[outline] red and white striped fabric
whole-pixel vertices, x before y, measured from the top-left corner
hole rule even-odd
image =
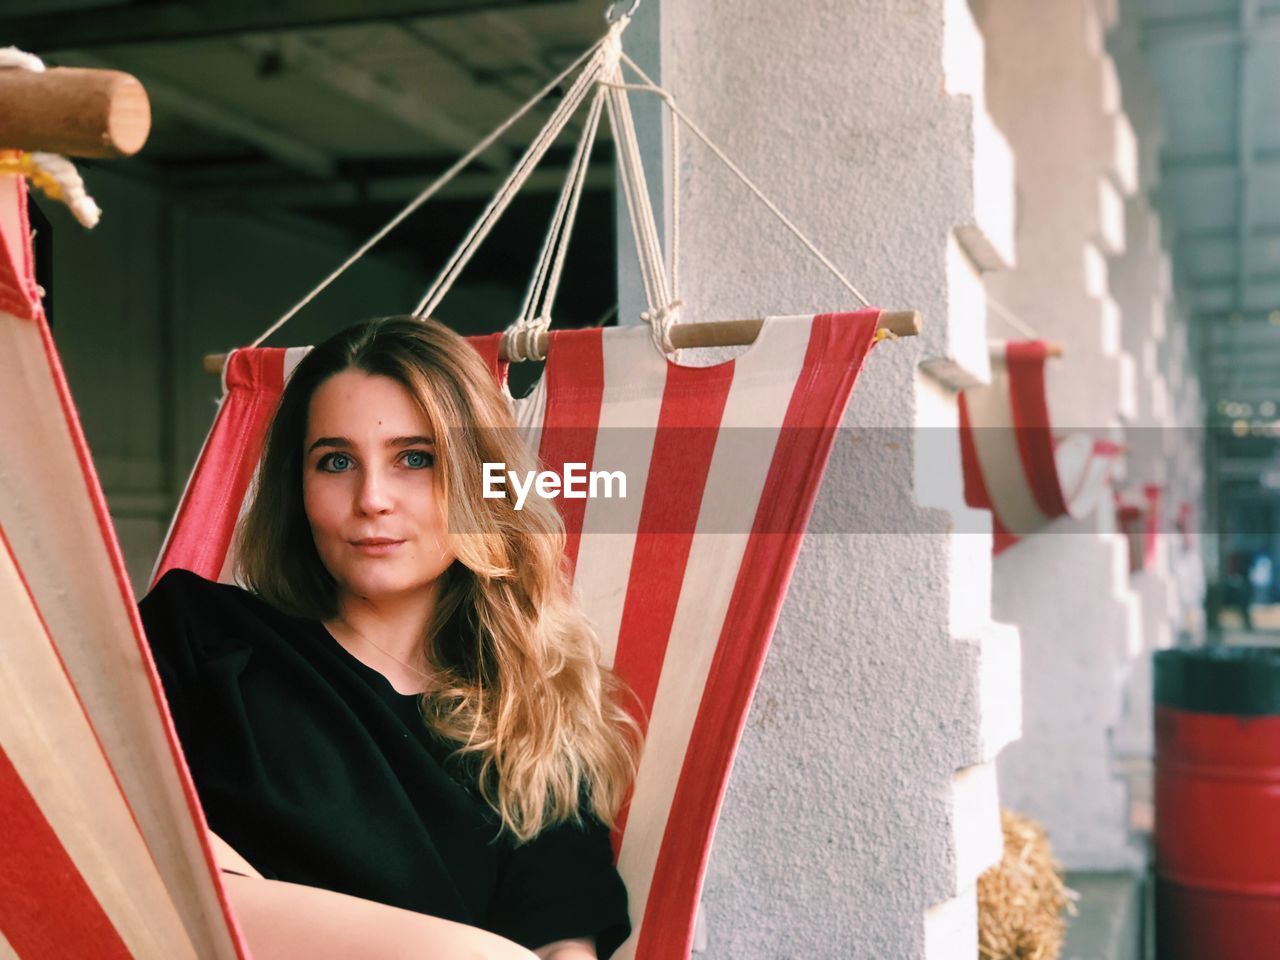
[[[685,367],[670,362],[654,348],[647,327],[554,332],[543,377],[529,396],[513,401],[518,423],[547,468],[561,473],[566,463],[585,463],[587,471],[623,469],[628,481],[624,500],[558,500],[569,534],[567,549],[578,593],[605,646],[606,658],[633,688],[650,716],[646,750],[625,823],[615,839],[619,868],[628,886],[635,933],[617,956],[664,960],[689,955],[695,911],[714,826],[733,757],[830,449],[861,365],[874,340],[878,311],[769,319],[746,355],[712,367]],[[175,565],[212,578],[230,579],[229,549],[276,402],[301,350],[258,349],[234,352],[226,364],[224,399],[157,566],[156,578]],[[504,384],[507,366],[498,360],[499,334],[471,340]]]
[[[1145,484],[1140,496],[1127,493],[1116,492],[1115,499],[1117,525],[1128,539],[1129,548],[1130,572],[1134,573],[1153,568],[1156,562],[1161,522],[1161,504],[1163,497],[1163,488],[1157,484]]]
[[[960,432],[966,503],[971,507],[991,510],[994,524],[994,549],[997,554],[1063,516],[1084,517],[1095,508],[1108,483],[1112,466],[1121,449],[1118,445],[1083,434],[1057,436],[1053,433],[1047,402],[1045,374],[1048,346],[1044,340],[993,344],[991,384],[964,390],[960,396]]]
[[[247,956],[228,916],[197,800],[166,711],[110,520],[40,303],[32,265],[24,180],[0,174],[0,436],[0,606],[4,611],[3,655],[0,664],[0,956],[24,960],[230,958]]]

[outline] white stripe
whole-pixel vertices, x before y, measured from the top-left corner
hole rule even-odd
[[[8,551],[0,549],[0,594],[6,614],[0,622],[0,702],[5,703],[0,731],[0,745],[71,860],[132,955],[139,957],[197,957],[170,897],[62,669]],[[56,914],[56,904],[46,904]]]
[[[996,515],[1007,530],[1016,535],[1023,536],[1047,526],[1052,520],[1040,508],[1034,497],[1019,450],[1017,432],[1014,426],[1010,374],[1004,363],[993,363],[991,385],[967,389],[965,393],[977,461]]]
[[[1093,511],[1105,491],[1111,458],[1095,453],[1095,439],[1088,434],[1077,433],[1065,437],[1055,445],[1054,456],[1060,484],[1069,515],[1075,518],[1082,518]]]
[[[547,385],[546,366],[532,389],[526,396],[519,398],[512,398],[507,387],[502,386],[502,392],[511,402],[513,416],[520,436],[536,456],[540,447],[542,431],[544,425],[547,401]]]
[[[16,951],[5,937],[2,930],[0,930],[0,960],[20,960]]]
[[[283,364],[283,381],[286,386],[294,371],[303,358],[314,348],[310,346],[297,347],[287,348]]]
[[[110,534],[101,535],[89,491],[49,368],[38,325],[0,312],[0,435],[7,441],[0,455],[0,521],[80,697],[84,703],[184,921],[201,957],[232,957],[234,953],[196,823],[187,809],[187,800],[141,658],[127,606],[128,588],[118,550]]]
[[[603,337],[603,397],[592,470],[622,470],[627,482],[627,498],[588,498],[573,585],[602,642],[602,663],[613,666],[639,523],[666,379],[666,365],[652,362],[657,355],[647,327],[631,327],[609,332]]]
[[[627,884],[633,919],[638,927],[645,910],[654,871],[688,745],[727,612],[779,433],[803,366],[812,329],[811,318],[771,318],[760,332],[745,370],[735,369],[708,477],[653,708],[650,727],[619,857],[619,870]],[[617,954],[620,959],[633,957],[638,931]],[[761,346],[767,329],[769,344],[767,367],[763,365]]]

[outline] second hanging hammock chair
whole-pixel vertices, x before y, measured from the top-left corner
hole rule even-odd
[[[999,555],[1026,536],[1034,534],[1061,517],[1084,518],[1099,505],[1108,486],[1115,461],[1123,450],[1118,444],[1081,432],[1062,435],[1053,430],[1048,401],[1046,377],[1048,360],[1058,352],[1057,346],[1042,340],[995,342],[991,345],[991,383],[962,391],[959,404],[961,448],[966,503],[972,507],[992,511],[994,552]]]
[[[679,304],[662,262],[619,68],[622,17],[585,56],[585,66],[549,123],[416,311],[429,315],[518,185],[578,104],[595,90],[585,131],[522,314],[507,332],[470,339],[504,386],[508,362],[543,354],[547,366],[531,395],[511,401],[518,423],[548,470],[574,462],[628,473],[627,500],[561,501],[575,590],[602,639],[607,661],[636,692],[648,713],[646,749],[626,817],[615,837],[619,868],[628,887],[634,932],[616,956],[664,960],[688,955],[712,833],[733,757],[831,448],[859,371],[872,345],[888,332],[912,333],[918,317],[866,310],[720,324],[678,325]],[[0,213],[15,221],[5,233],[14,267],[0,282],[6,427],[28,459],[5,467],[0,522],[5,538],[0,588],[31,620],[22,641],[32,657],[4,657],[0,678],[19,686],[38,659],[44,689],[62,692],[0,716],[0,801],[27,818],[1,834],[37,833],[44,846],[14,843],[5,862],[26,878],[23,904],[59,901],[59,929],[49,934],[0,913],[0,929],[15,923],[26,938],[11,944],[22,959],[79,955],[86,942],[115,944],[102,957],[244,957],[203,830],[204,821],[167,714],[107,513],[30,277],[25,218],[17,202]],[[254,476],[267,425],[288,376],[305,350],[254,346],[224,359],[222,403],[181,502],[155,572],[181,566],[214,580],[230,578],[232,534]],[[613,123],[649,306],[646,327],[548,332],[550,310],[595,125],[606,108]],[[693,327],[720,327],[730,344],[759,331],[746,355],[713,366],[685,367],[665,355],[675,346],[706,343]],[[358,253],[363,252],[439,187],[439,181]],[[43,750],[58,754],[57,778],[38,763]],[[79,760],[97,771],[79,780]],[[456,167],[492,142],[509,121]]]

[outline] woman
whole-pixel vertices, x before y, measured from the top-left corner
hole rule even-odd
[[[532,498],[516,511],[513,499],[481,496],[485,461],[530,470],[534,459],[516,434],[508,402],[481,358],[463,339],[436,322],[388,318],[350,328],[312,350],[292,373],[270,428],[255,490],[238,534],[238,578],[248,590],[172,570],[141,603],[143,619],[237,914],[255,957],[531,957],[577,960],[608,957],[629,934],[625,890],[613,865],[609,833],[636,770],[639,729],[621,703],[622,684],[598,663],[600,646],[573,598],[563,560],[564,529],[553,504]]]

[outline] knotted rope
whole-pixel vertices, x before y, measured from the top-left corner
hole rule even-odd
[[[101,210],[86,190],[82,179],[72,163],[61,155],[40,151],[18,151],[11,154],[0,153],[0,174],[19,174],[29,179],[31,183],[52,199],[62,202],[68,207],[77,221],[87,228],[92,228],[99,222]],[[12,47],[0,48],[0,69],[23,69],[34,72],[43,72],[46,66],[39,57]]]

